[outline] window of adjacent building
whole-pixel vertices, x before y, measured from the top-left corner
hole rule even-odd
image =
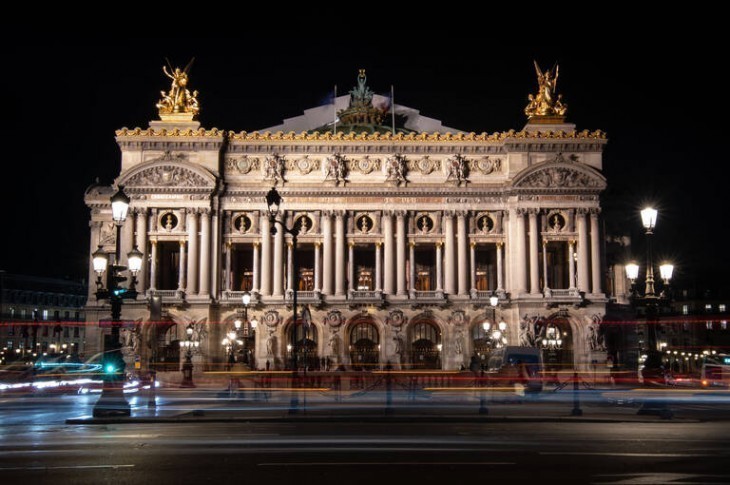
[[[21,309],[20,314],[20,319],[23,320],[26,318],[26,311],[25,309]]]
[[[721,329],[723,330],[727,330],[727,320],[722,320],[721,323]]]
[[[43,320],[48,320],[48,310],[46,309],[42,310]]]
[[[73,337],[75,338],[79,338],[79,327],[74,327]]]
[[[70,319],[70,313],[69,311],[65,311],[64,314],[64,320],[67,321]]]
[[[12,340],[7,340],[7,344],[6,346],[8,350],[12,350],[14,345],[14,341]]]
[[[718,308],[719,312],[723,313],[726,312],[726,304],[719,304]]]
[[[682,314],[684,315],[688,315],[689,313],[689,305],[685,304],[683,305],[682,306]]]
[[[683,322],[682,327],[685,332],[689,331],[689,322]]]
[[[63,330],[63,337],[65,338],[69,338],[70,336],[70,331],[69,327],[65,326]]]
[[[78,312],[75,312],[75,321],[79,321],[80,319],[80,312],[76,311]]]
[[[43,326],[43,329],[42,336],[47,337],[48,337],[49,333],[49,326]]]
[[[711,312],[712,310],[712,304],[705,304],[705,311],[707,312]]]
[[[713,322],[711,321],[706,321],[706,327],[708,330],[712,330],[713,328]]]
[[[13,325],[8,327],[8,335],[11,336],[15,335],[15,326]]]

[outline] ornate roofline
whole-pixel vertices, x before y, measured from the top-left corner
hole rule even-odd
[[[301,133],[289,132],[245,132],[224,131],[216,128],[209,130],[202,128],[195,130],[191,129],[185,130],[175,129],[171,130],[161,129],[122,128],[116,131],[116,137],[149,137],[153,138],[168,137],[182,137],[215,138],[226,137],[229,141],[242,142],[277,141],[328,141],[332,140],[360,142],[365,141],[454,142],[474,142],[501,143],[512,139],[519,140],[528,139],[607,140],[606,133],[600,130],[591,131],[587,130],[579,131],[520,131],[510,130],[505,132],[485,133],[437,133],[371,133],[339,132],[335,134],[328,132]]]
[[[560,152],[555,158],[533,165],[516,174],[511,183],[511,192],[522,194],[526,193],[537,194],[547,191],[551,193],[581,192],[600,193],[606,188],[607,184],[606,178],[597,170],[585,164],[579,162],[573,157],[565,158]]]

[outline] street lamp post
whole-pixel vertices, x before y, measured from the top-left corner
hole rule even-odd
[[[656,329],[659,306],[667,302],[669,298],[668,288],[673,272],[673,265],[668,263],[661,264],[659,268],[664,285],[662,292],[657,296],[655,289],[655,280],[654,276],[652,238],[656,224],[658,211],[649,206],[641,211],[642,224],[645,228],[646,242],[646,271],[644,291],[643,295],[638,294],[635,284],[639,274],[639,265],[634,262],[625,265],[626,275],[631,284],[630,296],[632,304],[643,306],[646,312],[647,328],[647,356],[644,367],[658,367],[662,364],[658,346]]]
[[[123,187],[119,186],[118,191],[111,197],[112,217],[116,227],[115,251],[113,263],[101,246],[92,254],[94,270],[97,274],[97,287],[96,296],[97,300],[108,299],[111,307],[111,335],[104,335],[104,356],[103,361],[104,383],[102,393],[92,411],[95,417],[116,416],[130,416],[131,412],[130,407],[123,394],[125,366],[120,343],[121,312],[124,299],[137,299],[136,274],[141,269],[143,253],[136,248],[128,253],[128,268],[120,264],[121,256],[121,230],[127,215],[130,199],[123,191]],[[128,289],[119,285],[128,279],[120,274],[129,268],[131,279]],[[103,272],[107,272],[105,288],[102,280]]]
[[[200,343],[198,339],[194,337],[194,326],[192,322],[186,328],[186,340],[180,342],[180,344],[185,350],[185,361],[182,367],[183,378],[180,387],[190,388],[195,387],[193,380],[193,370],[194,368],[192,360],[194,350],[199,348]]]
[[[285,233],[291,235],[292,239],[292,273],[296,279],[299,273],[297,257],[297,239],[300,232],[300,226],[297,222],[289,229],[284,222],[277,218],[282,199],[276,188],[272,188],[265,197],[268,209],[268,214],[271,227],[271,233],[276,234],[276,224],[278,224]],[[297,303],[298,285],[292,283],[293,304],[292,335],[291,343],[292,365],[292,382],[296,384],[297,378],[297,369],[298,365],[297,360]],[[298,412],[299,405],[297,393],[292,392],[289,414],[294,414]]]

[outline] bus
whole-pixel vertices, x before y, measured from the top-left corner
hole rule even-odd
[[[715,356],[707,357],[702,367],[701,376],[701,382],[703,387],[730,387],[730,356],[726,355],[717,355]]]

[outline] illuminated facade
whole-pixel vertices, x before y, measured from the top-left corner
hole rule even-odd
[[[179,365],[179,340],[185,339],[185,328],[192,323],[202,351],[194,357],[197,371],[225,365],[227,348],[220,343],[242,312],[241,294],[252,293],[247,315],[260,321],[255,331],[244,321],[236,359],[250,367],[282,369],[289,365],[291,348],[300,349],[299,363],[314,368],[362,368],[381,367],[458,369],[469,365],[473,355],[482,360],[495,345],[542,345],[552,331],[562,343],[547,360],[586,370],[606,358],[599,325],[605,312],[599,194],[607,187],[601,172],[605,133],[577,130],[563,119],[566,107],[554,93],[554,80],[539,72],[540,92],[530,99],[529,121],[524,129],[491,134],[462,133],[403,106],[387,107],[387,100],[368,90],[362,70],[355,89],[336,100],[337,122],[332,105],[315,108],[266,131],[237,133],[201,127],[184,105],[174,117],[170,108],[146,129],[120,129],[115,136],[121,150],[121,172],[116,181],[132,199],[129,216],[122,230],[122,254],[137,246],[146,256],[137,287],[141,296],[124,304],[123,319],[137,322],[126,333],[126,357],[144,371],[150,361]],[[114,187],[93,185],[84,196],[91,213],[90,251],[114,248],[115,236],[109,200]],[[295,256],[290,237],[280,230],[273,235],[264,196],[274,185],[283,197],[280,216],[287,225],[301,228]],[[292,295],[311,311],[311,325],[291,332]],[[96,300],[91,285],[87,310],[88,322],[108,319],[109,309]],[[101,332],[93,324],[86,339],[101,343]],[[496,337],[494,319],[505,322],[506,328]],[[499,305],[492,309],[488,297],[498,295]],[[491,321],[490,333],[484,330],[485,319]],[[557,102],[561,110],[546,109]],[[95,279],[90,262],[89,281]],[[300,270],[294,275],[294,258]]]

